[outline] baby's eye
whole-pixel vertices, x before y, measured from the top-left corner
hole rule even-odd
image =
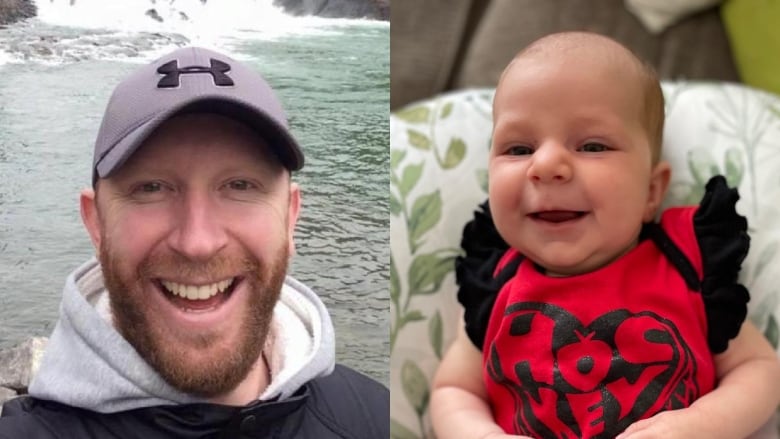
[[[603,144],[590,142],[592,143],[587,143],[583,145],[579,148],[580,151],[587,152],[603,152],[608,150],[609,148]]]
[[[529,155],[533,153],[533,149],[531,147],[520,145],[515,145],[517,146],[512,146],[507,149],[506,154],[519,156],[520,155]]]

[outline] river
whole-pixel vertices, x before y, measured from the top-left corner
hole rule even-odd
[[[388,276],[389,252],[388,180],[389,24],[385,22],[288,16],[272,6],[270,0],[222,0],[204,5],[200,0],[168,2],[81,0],[71,5],[69,0],[38,0],[39,17],[0,29],[0,258],[0,350],[33,335],[49,335],[56,320],[62,287],[67,274],[94,253],[78,213],[78,192],[89,185],[93,143],[107,99],[116,83],[131,70],[178,46],[197,45],[223,51],[256,67],[277,91],[289,116],[292,130],[306,152],[306,167],[294,177],[303,190],[303,211],[296,234],[297,251],[290,274],[314,288],[330,309],[337,331],[337,359],[388,384],[389,326]],[[146,12],[153,7],[159,21]]]

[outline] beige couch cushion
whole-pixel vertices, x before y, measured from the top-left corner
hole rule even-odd
[[[548,0],[541,2],[534,0],[493,0],[484,15],[465,53],[462,64],[454,77],[453,88],[482,87],[495,86],[500,73],[511,58],[521,49],[534,40],[549,33],[570,30],[592,31],[610,36],[621,42],[656,67],[661,77],[669,79],[714,79],[737,81],[738,77],[732,58],[724,29],[716,9],[695,15],[672,27],[659,36],[653,35],[625,8],[622,0]]]
[[[687,17],[660,35],[653,35],[644,28],[637,18],[626,10],[623,0],[424,0],[394,0],[391,15],[391,109],[397,109],[413,101],[430,97],[442,91],[466,87],[495,86],[499,74],[508,61],[518,50],[542,35],[563,30],[590,30],[614,37],[656,66],[662,77],[674,79],[714,79],[737,81],[738,77],[723,27],[715,9]]]
[[[448,0],[394,0],[391,10],[391,108],[396,108],[411,101],[430,96],[444,89],[449,80],[467,23],[473,1],[469,0],[452,1]]]

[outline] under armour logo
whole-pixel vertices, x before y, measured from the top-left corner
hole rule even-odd
[[[158,83],[158,88],[174,88],[180,85],[179,76],[183,74],[210,73],[216,86],[233,86],[234,82],[230,77],[225,74],[231,70],[230,64],[212,58],[210,61],[210,67],[200,66],[190,66],[179,69],[177,60],[173,60],[164,64],[157,69],[157,72],[165,75]]]

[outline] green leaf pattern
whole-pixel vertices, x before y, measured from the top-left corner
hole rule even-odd
[[[399,422],[398,423],[395,419],[391,419],[390,430],[390,435],[391,439],[420,439],[420,437],[404,426]]]
[[[423,150],[429,150],[431,147],[431,141],[428,136],[418,131],[411,129],[407,131],[409,138],[409,144],[414,147]]]
[[[410,107],[401,110],[395,113],[395,116],[400,119],[410,123],[423,123],[428,121],[430,117],[430,112],[429,108],[424,105],[420,105],[418,106]]]
[[[442,356],[442,350],[443,334],[441,313],[437,310],[433,317],[429,320],[429,324],[428,329],[429,340],[438,359],[441,360]]]
[[[779,334],[777,318],[773,315],[770,315],[768,319],[767,326],[764,333],[765,337],[769,340],[770,344],[776,349],[778,348],[779,339]]]
[[[398,301],[400,296],[401,287],[399,278],[392,255],[391,254],[390,267],[390,291],[391,301],[394,303]]]
[[[488,176],[487,169],[476,169],[476,176],[479,186],[484,193],[488,194]]]
[[[442,256],[436,253],[428,253],[415,256],[409,269],[409,292],[410,296],[425,295],[436,293],[439,289],[445,276],[453,270],[454,266],[454,255]]]
[[[422,236],[437,224],[441,217],[442,202],[440,193],[438,190],[429,194],[422,195],[415,200],[412,206],[411,213],[407,224],[413,253],[419,247]]]
[[[458,247],[432,244],[432,232],[441,223],[444,213],[443,190],[457,191],[457,188],[437,186],[437,177],[448,173],[459,178],[471,178],[471,184],[479,185],[478,175],[460,170],[469,153],[468,140],[454,130],[448,135],[441,135],[443,125],[459,123],[457,118],[461,112],[461,102],[445,97],[403,109],[393,114],[391,124],[398,124],[398,137],[391,136],[390,166],[391,180],[390,202],[391,228],[396,224],[404,229],[409,256],[402,258],[391,257],[390,289],[392,318],[391,325],[391,354],[401,331],[427,331],[427,345],[421,343],[417,349],[426,351],[439,362],[444,354],[448,330],[456,323],[445,319],[439,309],[426,311],[418,304],[437,293],[447,279],[453,280],[454,260],[461,253]],[[399,420],[393,412],[391,423],[391,437],[401,439],[429,437],[430,427],[426,414],[430,392],[429,384],[434,368],[421,368],[417,358],[402,359],[400,370],[393,368],[392,373],[400,382],[400,394],[417,418],[417,425]],[[472,107],[489,108],[492,94],[474,94]],[[478,118],[483,126],[489,127],[490,115],[487,111]],[[448,237],[456,243],[459,239],[458,231]],[[392,143],[394,138],[405,143],[401,146]],[[435,184],[422,185],[424,180]]]
[[[402,175],[399,186],[399,191],[402,197],[405,197],[412,190],[419,180],[422,174],[424,163],[420,163],[415,165],[410,165],[405,168]]]
[[[392,170],[396,170],[401,162],[405,157],[407,153],[406,150],[395,149],[391,151],[391,155],[390,162]]]
[[[447,102],[442,108],[441,115],[441,119],[446,119],[452,112],[453,106],[454,106],[453,102]]]
[[[724,175],[730,187],[738,187],[741,183],[745,170],[745,166],[743,158],[743,154],[741,150],[733,146],[726,151],[724,162]]]
[[[404,323],[409,323],[414,322],[421,321],[425,320],[425,317],[420,310],[412,310],[405,314],[403,319]]]
[[[427,379],[419,367],[414,362],[406,360],[402,367],[401,374],[404,394],[415,410],[419,415],[423,414],[427,408],[430,394],[429,387]]]
[[[391,193],[390,196],[390,202],[389,206],[391,215],[396,216],[400,214],[402,210],[402,206],[399,200]]]
[[[451,169],[457,167],[463,159],[465,155],[466,151],[466,145],[461,139],[457,138],[453,138],[450,142],[444,159],[441,166],[445,169]]]

